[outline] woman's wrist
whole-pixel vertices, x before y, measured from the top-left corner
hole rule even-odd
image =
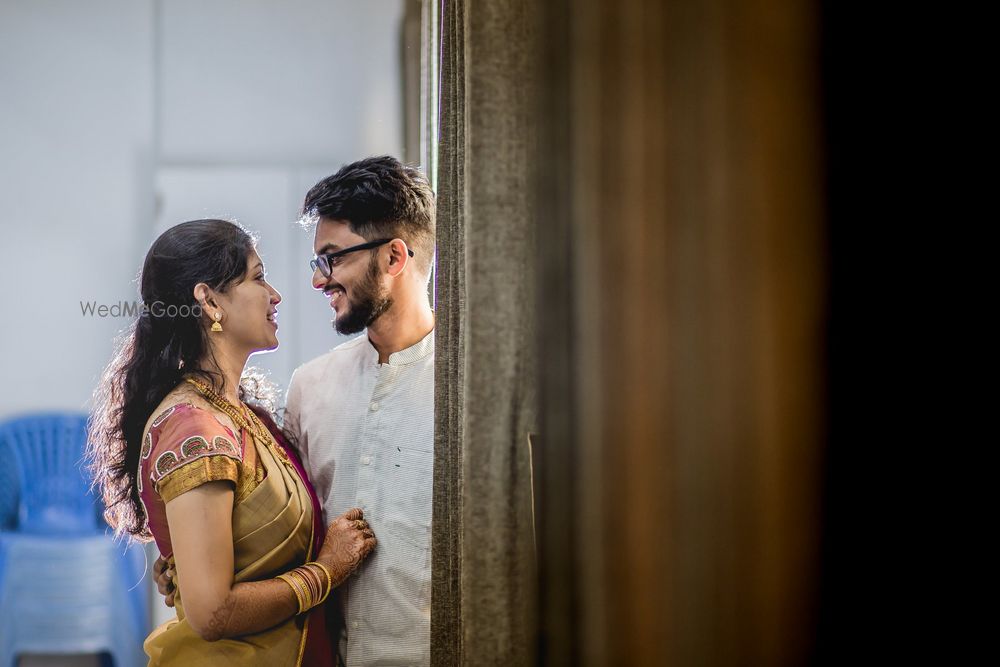
[[[307,610],[305,597],[303,589],[299,582],[292,576],[291,572],[279,574],[276,578],[284,582],[291,588],[296,600],[298,608],[296,615],[300,614]]]
[[[329,596],[334,584],[332,571],[326,565],[318,561],[311,561],[305,564],[305,567],[310,568],[312,572],[316,575],[322,593],[321,598],[321,602]]]
[[[324,564],[316,561],[310,561],[304,565],[277,576],[277,578],[283,581],[292,589],[298,604],[298,610],[297,614],[301,614],[324,602],[332,589],[334,583],[332,574]]]

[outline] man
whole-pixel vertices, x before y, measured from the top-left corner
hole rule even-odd
[[[434,197],[424,176],[390,157],[377,157],[350,164],[310,189],[302,209],[314,227],[313,286],[329,297],[337,332],[360,336],[303,365],[293,375],[288,392],[285,426],[295,439],[328,518],[356,506],[361,508],[380,543],[369,559],[341,590],[347,638],[344,657],[347,665],[429,665],[431,491],[433,458],[433,418],[434,316],[426,292],[434,255]]]
[[[339,590],[345,624],[344,637],[338,637],[347,667],[371,665],[429,665],[431,509],[432,505],[434,321],[427,290],[434,255],[435,201],[427,180],[415,169],[385,155],[352,163],[315,185],[304,198],[303,220],[314,229],[313,285],[330,299],[334,327],[340,334],[362,334],[298,368],[289,382],[285,427],[296,442],[327,519],[359,506],[379,541],[374,553]],[[167,588],[163,574],[157,578],[162,593]]]

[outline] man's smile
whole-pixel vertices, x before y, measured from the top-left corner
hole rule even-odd
[[[339,285],[334,286],[329,286],[324,289],[324,295],[330,298],[330,304],[332,308],[337,309],[342,297],[344,297],[346,293],[343,287]]]

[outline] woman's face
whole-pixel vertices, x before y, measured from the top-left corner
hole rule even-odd
[[[252,352],[275,349],[278,345],[277,332],[277,306],[283,297],[266,281],[263,263],[256,251],[251,251],[248,261],[248,272],[242,281],[232,286],[224,293],[218,294],[218,300],[224,313],[222,324],[224,333],[211,335],[224,335],[229,343],[236,347],[246,349]]]

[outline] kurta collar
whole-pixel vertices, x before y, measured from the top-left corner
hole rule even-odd
[[[425,358],[434,351],[434,330],[432,329],[425,337],[413,345],[390,355],[387,363],[391,366],[398,366],[410,364]],[[369,357],[374,363],[378,364],[378,353],[367,337],[367,329],[364,335],[368,345]]]

